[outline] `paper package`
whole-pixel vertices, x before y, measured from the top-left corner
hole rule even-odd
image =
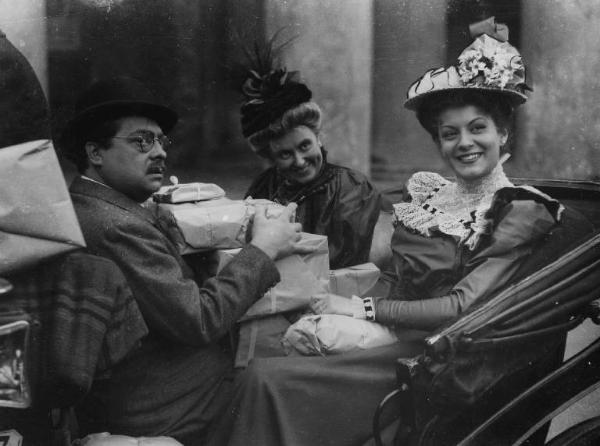
[[[287,355],[281,342],[282,337],[291,325],[284,315],[280,314],[275,314],[256,319],[246,320],[239,323],[239,335],[234,365],[237,369],[247,367],[249,361],[256,357],[260,358],[271,357],[281,357]]]
[[[224,249],[242,247],[246,242],[246,230],[250,222],[251,214],[247,205],[242,201],[236,201],[224,198],[214,200],[175,204],[162,203],[154,206],[160,221],[167,229],[176,243],[182,255],[215,249]]]
[[[327,236],[303,233],[299,244],[317,248],[313,253],[300,255],[295,254],[276,261],[276,266],[280,273],[281,281],[250,307],[241,320],[248,319],[304,308],[308,306],[312,295],[327,292],[329,281],[329,262]],[[216,272],[220,271],[240,250],[220,250],[215,252]]]
[[[159,191],[153,194],[152,198],[155,202],[162,203],[168,203],[173,204],[178,203],[202,201],[217,199],[225,197],[225,191],[215,184],[209,183],[186,183],[184,184],[178,184],[170,186],[164,186],[159,189]]]
[[[56,154],[50,140],[38,140],[7,147],[0,148],[0,274],[10,273],[18,269],[30,266],[46,258],[85,246],[84,240]]]
[[[267,200],[233,200],[224,197],[216,199],[203,201],[179,203],[147,203],[147,207],[156,214],[163,227],[170,233],[171,237],[176,243],[182,255],[221,249],[233,249],[243,247],[249,240],[248,229],[258,206],[266,207],[266,217],[273,218],[280,216],[285,207]]]
[[[362,350],[392,344],[398,340],[396,333],[392,330],[380,324],[347,316],[331,314],[305,316],[289,327],[281,341],[287,353],[297,352],[303,355],[309,355],[338,354],[358,350]]]
[[[357,296],[361,297],[366,296],[366,293],[374,287],[380,276],[380,270],[372,262],[330,271],[329,280],[329,289],[330,293],[346,297]]]

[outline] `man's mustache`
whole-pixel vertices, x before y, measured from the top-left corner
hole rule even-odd
[[[166,169],[166,164],[162,161],[156,161],[151,163],[147,170],[148,173],[158,173],[163,174]]]

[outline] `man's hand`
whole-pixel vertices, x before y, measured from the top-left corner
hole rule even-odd
[[[252,227],[252,239],[250,243],[263,251],[274,260],[293,254],[305,254],[315,251],[311,248],[298,246],[297,242],[301,239],[301,234],[302,227],[300,223],[294,223],[290,221],[297,207],[296,203],[290,203],[283,211],[279,217],[269,219],[266,215],[266,208],[263,206],[257,206]]]
[[[329,293],[324,293],[322,294],[317,294],[311,297],[310,307],[313,312],[317,314],[333,314],[351,316],[356,318],[363,319],[364,308],[362,300],[355,296],[349,298]]]

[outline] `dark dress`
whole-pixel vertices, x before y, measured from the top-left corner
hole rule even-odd
[[[381,322],[398,327],[400,341],[394,345],[336,356],[318,357],[263,358],[254,360],[237,383],[232,404],[211,445],[332,445],[341,446],[360,445],[370,438],[372,417],[378,401],[395,388],[394,362],[396,358],[414,356],[422,351],[422,339],[443,322],[461,313],[477,299],[495,292],[507,284],[534,247],[557,223],[562,207],[555,201],[532,188],[517,188],[502,180],[483,200],[470,221],[455,221],[447,214],[441,217],[440,209],[432,209],[435,195],[451,183],[436,174],[426,173],[424,178],[418,173],[409,182],[408,190],[414,192],[411,202],[396,206],[396,225],[392,246],[398,278],[396,288],[388,299],[378,299],[376,318]]]
[[[366,177],[360,173],[350,169],[325,162],[317,178],[309,184],[300,187],[289,185],[277,172],[275,168],[269,168],[254,180],[245,196],[268,199],[285,205],[291,202],[297,202],[296,220],[302,224],[305,232],[328,236],[330,263],[331,270],[368,262],[373,232],[381,206],[381,197],[377,190],[371,185]]]

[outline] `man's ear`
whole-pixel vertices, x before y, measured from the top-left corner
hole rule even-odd
[[[100,147],[97,143],[89,141],[85,143],[85,149],[89,162],[93,166],[98,166],[98,167],[102,166],[103,159],[102,154]]]

